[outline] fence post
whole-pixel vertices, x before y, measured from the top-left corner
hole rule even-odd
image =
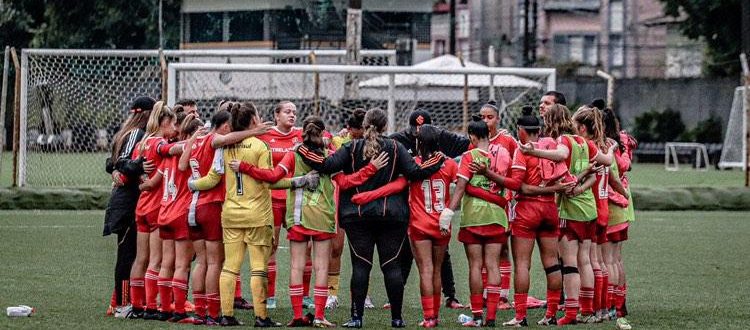
[[[748,125],[750,125],[750,70],[748,67],[747,57],[745,53],[740,53],[740,59],[744,80],[744,84],[743,115],[745,124],[743,125],[744,129],[745,148],[743,149],[745,155],[744,159],[745,183],[745,187],[750,187],[750,129],[748,129]]]
[[[488,64],[491,68],[496,66],[495,55],[495,51],[494,46],[489,46],[488,51]],[[490,85],[489,92],[489,99],[491,100],[495,100],[495,92],[494,79],[494,75],[490,74],[489,76],[490,82],[489,87]]]
[[[176,70],[173,63],[168,66],[168,72],[167,77],[168,81],[167,86],[167,98],[169,101],[167,102],[168,106],[173,106],[176,98],[177,92],[177,82],[176,84],[177,76]]]
[[[21,124],[21,89],[21,66],[15,48],[11,48],[11,54],[14,66],[15,74],[14,108],[14,119],[13,142],[13,179],[12,186],[17,187],[24,184],[21,179],[22,165],[20,153],[20,133],[22,125]]]
[[[313,73],[314,85],[314,112],[315,116],[320,116],[320,76],[317,71]],[[315,51],[311,51],[309,55],[310,63],[312,65],[317,65]]]
[[[169,77],[167,69],[167,62],[162,48],[159,48],[159,58],[162,84],[161,89],[161,98],[164,103],[169,103],[169,99],[167,93],[169,86],[168,81]],[[173,100],[172,99],[173,103],[177,100]]]
[[[387,121],[388,133],[390,134],[396,131],[395,122],[395,111],[396,113],[395,104],[395,74],[391,73],[388,77],[389,77],[388,93],[387,114]]]
[[[6,130],[5,129],[5,116],[7,103],[8,71],[10,52],[10,47],[6,45],[4,52],[4,58],[2,74],[2,89],[0,99],[0,173],[2,173],[2,156],[4,151],[5,143]]]
[[[462,122],[463,120],[462,129],[465,134],[468,132],[468,75],[464,74],[463,97],[463,111]],[[465,67],[465,63],[464,61],[463,54],[459,52],[458,57],[462,67]]]

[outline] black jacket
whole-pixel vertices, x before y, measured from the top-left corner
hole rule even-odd
[[[440,129],[439,143],[440,151],[450,158],[454,158],[462,155],[466,151],[467,151],[471,141],[465,136],[461,135],[442,129]],[[413,128],[408,128],[402,131],[398,132],[388,136],[402,144],[413,157],[417,155],[416,142],[416,136],[412,134]]]
[[[140,191],[138,187],[139,177],[143,172],[143,159],[141,158],[134,160],[131,159],[136,146],[143,138],[145,134],[144,130],[137,129],[125,136],[123,142],[120,153],[115,161],[108,157],[105,162],[105,169],[107,173],[111,173],[116,170],[123,174],[127,177],[127,183],[122,186],[114,187],[105,213],[103,233],[104,236],[119,232],[129,227],[130,223],[135,221],[135,211],[137,202],[140,195]]]
[[[443,156],[437,156],[419,165],[413,159],[401,144],[392,139],[384,138],[379,140],[382,151],[387,153],[389,157],[389,163],[374,175],[362,185],[351,189],[339,192],[338,214],[340,223],[345,224],[365,220],[408,222],[409,212],[408,195],[407,191],[378,199],[364,205],[357,205],[351,202],[351,198],[357,193],[374,190],[396,179],[399,175],[403,175],[410,180],[421,180],[428,177],[438,170],[443,162]],[[300,147],[298,151],[306,163],[319,172],[329,174],[342,171],[348,175],[366,166],[370,159],[363,159],[364,139],[358,139],[345,144],[335,153],[324,159],[320,154],[313,154],[304,146]]]

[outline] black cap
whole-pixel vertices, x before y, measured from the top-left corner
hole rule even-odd
[[[414,127],[426,124],[431,124],[431,117],[429,113],[425,110],[421,109],[418,109],[411,113],[411,114],[409,118],[409,125],[413,127]]]
[[[153,98],[146,96],[139,96],[133,100],[130,107],[131,111],[135,113],[143,111],[149,111],[153,110],[153,108],[156,102]]]

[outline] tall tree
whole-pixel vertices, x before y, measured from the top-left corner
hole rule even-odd
[[[687,17],[679,23],[681,31],[688,37],[694,39],[701,39],[705,41],[708,47],[708,59],[705,64],[705,70],[707,74],[715,76],[735,76],[741,71],[738,57],[740,52],[742,39],[741,28],[741,2],[746,0],[660,0],[664,5],[665,14],[674,17]]]

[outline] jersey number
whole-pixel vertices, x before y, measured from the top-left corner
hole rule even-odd
[[[604,199],[608,198],[608,181],[607,179],[609,175],[609,167],[605,167],[601,170],[600,170],[598,174],[600,177],[598,188],[598,198],[600,199]]]
[[[163,201],[168,202],[174,201],[176,197],[177,191],[176,186],[174,182],[174,172],[170,173],[171,172],[169,168],[164,169],[164,175],[163,180],[164,184],[163,193]]]
[[[427,213],[438,212],[442,212],[445,207],[445,203],[444,199],[446,186],[445,182],[441,179],[431,180],[423,180],[422,187],[424,197],[424,201],[425,209]],[[436,198],[434,201],[432,199],[433,191]]]

